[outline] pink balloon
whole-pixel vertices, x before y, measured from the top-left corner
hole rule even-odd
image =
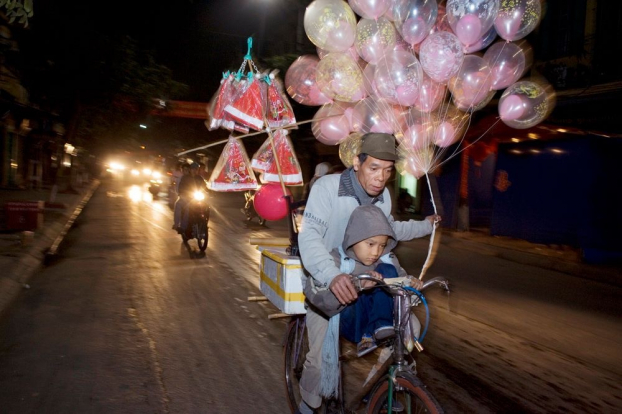
[[[381,133],[393,134],[393,129],[391,125],[388,121],[380,119],[371,127],[370,132]]]
[[[420,178],[425,174],[425,170],[423,166],[421,161],[415,156],[410,156],[405,159],[404,164],[404,168],[408,173],[412,175],[416,178]]]
[[[323,93],[315,83],[309,88],[308,95],[308,102],[299,102],[311,106],[317,106],[332,102],[332,100]]]
[[[346,119],[348,123],[349,129],[350,131],[353,130],[352,124],[353,120],[352,121],[353,111],[353,107],[347,107],[344,112],[344,116]]]
[[[271,221],[281,220],[288,215],[288,206],[287,201],[284,197],[283,189],[280,184],[275,183],[263,184],[260,189],[255,194],[253,202],[257,214],[266,220]],[[287,195],[291,196],[290,190],[286,188]]]
[[[420,149],[429,144],[428,135],[426,129],[423,125],[419,124],[415,124],[411,126],[404,132],[403,143],[407,149],[411,150],[415,150]]]
[[[456,136],[456,131],[454,127],[451,123],[444,121],[439,124],[436,129],[434,137],[435,145],[442,147],[447,147],[451,145],[455,142]]]
[[[512,13],[500,15],[495,19],[494,25],[500,37],[507,40],[516,40],[516,35],[521,25],[521,20],[523,15],[522,11],[518,10],[514,10]]]
[[[364,18],[371,19],[376,19],[385,14],[389,8],[391,4],[390,0],[347,0],[353,10],[353,11]]]
[[[286,90],[291,97],[299,103],[306,105],[313,106],[322,105],[331,101],[328,97],[321,92],[318,87],[316,81],[316,70],[319,60],[317,56],[311,55],[303,55],[293,62],[286,72],[285,81]]]
[[[334,116],[320,121],[320,128],[322,135],[325,139],[321,141],[327,140],[334,145],[338,143],[349,135],[350,131],[350,126],[348,120],[346,116]]]
[[[419,93],[418,88],[407,85],[401,85],[396,88],[396,97],[399,104],[405,106],[410,106],[414,105],[417,100]]]
[[[414,106],[422,112],[429,113],[435,110],[440,104],[445,96],[446,86],[436,82],[427,75],[424,74],[423,80],[420,85],[420,89],[417,101]]]
[[[458,22],[456,28],[456,34],[459,40],[465,45],[470,45],[476,42],[480,39],[481,35],[482,27],[481,21],[477,15],[471,14],[465,14]]]
[[[473,44],[464,46],[464,52],[468,54],[469,53],[473,53],[484,49],[490,45],[497,37],[497,33],[494,27],[490,27],[492,28]]]
[[[312,132],[316,139],[326,145],[337,145],[349,135],[351,128],[351,123],[352,105],[342,102],[338,102],[325,105],[318,110],[314,116],[313,121],[311,126]]]
[[[520,96],[516,95],[509,95],[499,101],[499,113],[502,120],[507,121],[511,121],[516,120],[520,118],[524,115],[525,111],[525,104]]]

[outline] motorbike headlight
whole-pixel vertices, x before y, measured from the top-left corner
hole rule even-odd
[[[158,179],[160,179],[162,175],[160,172],[156,171],[155,170],[152,174],[153,178]]]
[[[193,195],[193,197],[194,199],[199,201],[204,200],[205,196],[203,192],[199,191],[195,191]]]
[[[141,173],[136,169],[132,169],[131,172],[131,173],[133,176],[137,176]]]

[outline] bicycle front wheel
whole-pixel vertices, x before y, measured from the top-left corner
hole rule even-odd
[[[393,384],[392,401],[392,412],[417,413],[423,413],[442,414],[443,410],[437,401],[427,390],[421,381],[417,378],[411,375],[398,374]],[[385,377],[376,387],[372,393],[367,409],[367,414],[390,414],[388,405],[389,395],[389,378]]]
[[[203,219],[200,224],[198,224],[197,240],[200,251],[205,251],[207,247],[208,243],[208,231],[207,222]]]

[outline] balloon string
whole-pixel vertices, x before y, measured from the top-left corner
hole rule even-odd
[[[427,257],[422,268],[419,278],[419,280],[422,280],[433,261],[435,256],[433,251],[435,239],[436,229],[439,223],[435,220],[433,225],[433,229],[431,234]],[[429,177],[429,173],[425,174],[430,194],[430,197],[434,212],[435,215],[437,215],[437,209],[433,192]]]

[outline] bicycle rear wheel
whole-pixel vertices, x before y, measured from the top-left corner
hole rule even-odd
[[[400,373],[396,377],[393,386],[393,412],[400,412],[416,414],[423,413],[442,414],[444,411],[436,400],[427,390],[423,384],[419,379],[412,375]],[[389,378],[385,377],[378,384],[372,392],[367,409],[367,414],[389,414],[388,408],[389,382]]]
[[[295,413],[302,399],[300,393],[299,384],[303,369],[303,365],[305,361],[308,350],[308,341],[306,329],[306,317],[293,317],[288,326],[287,335],[284,350],[284,376],[289,405],[292,413]]]

